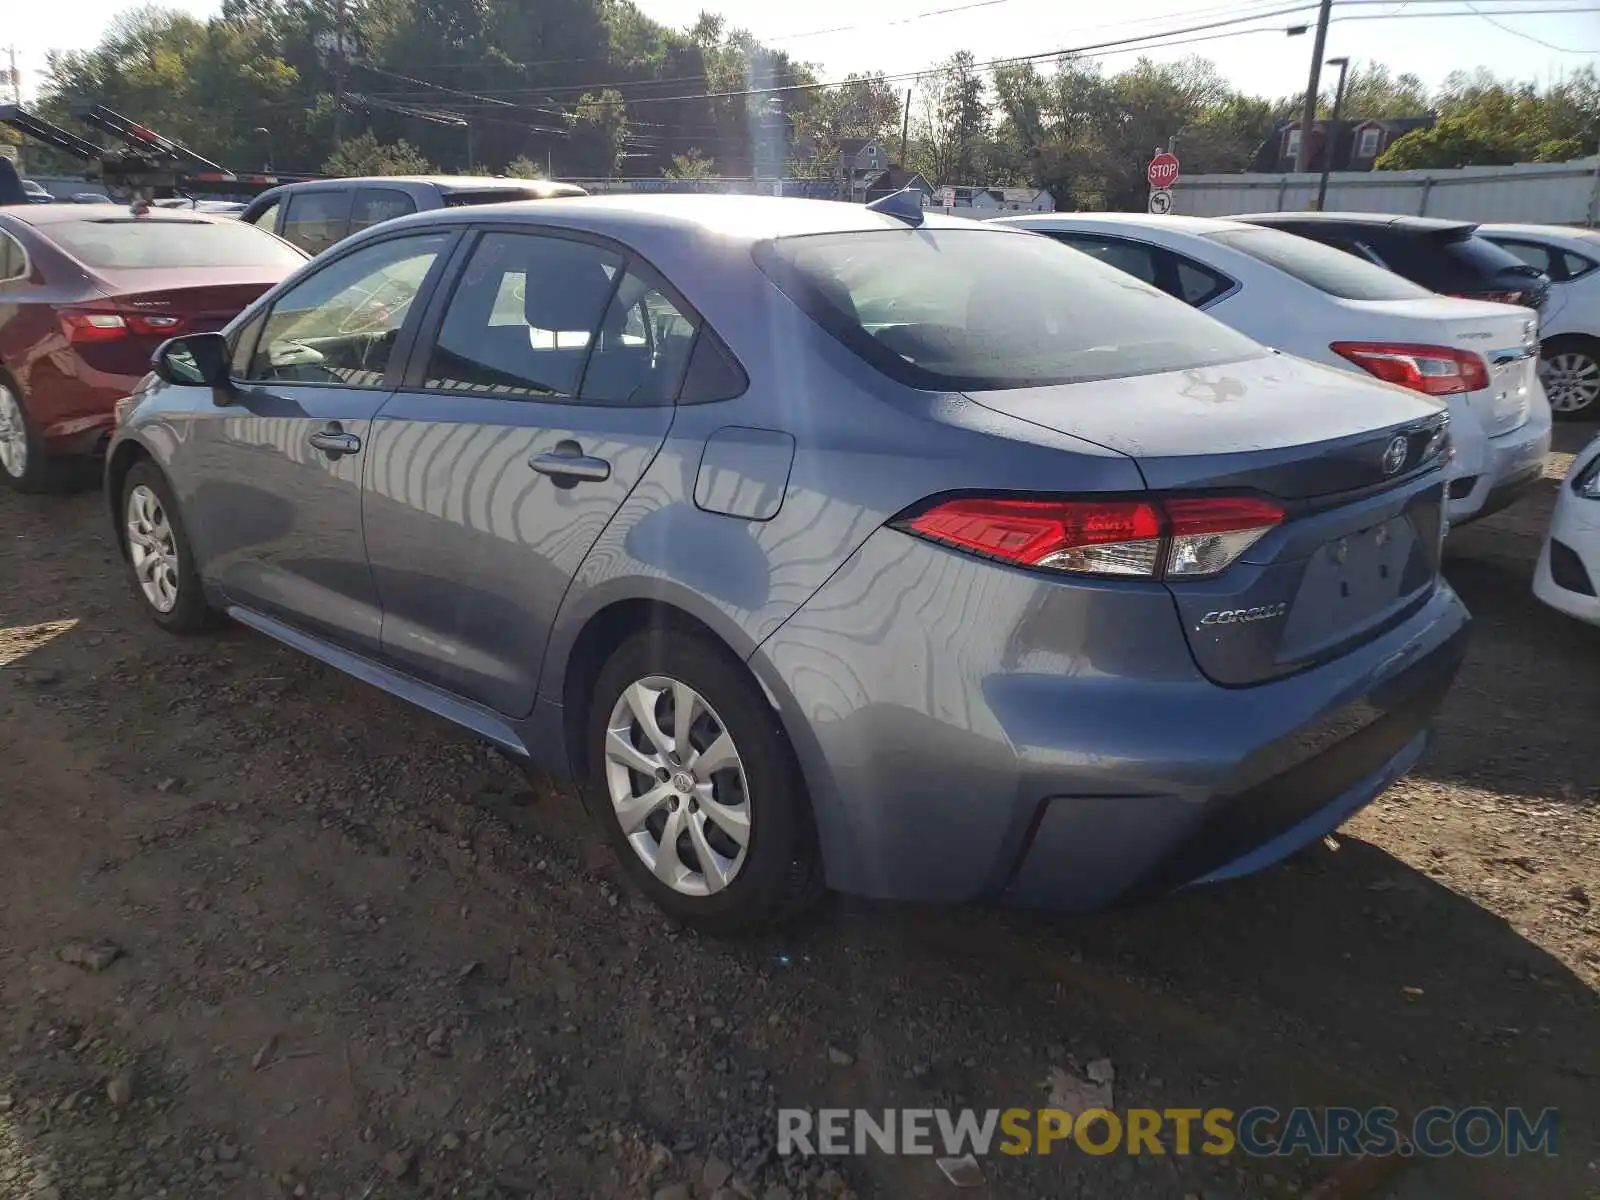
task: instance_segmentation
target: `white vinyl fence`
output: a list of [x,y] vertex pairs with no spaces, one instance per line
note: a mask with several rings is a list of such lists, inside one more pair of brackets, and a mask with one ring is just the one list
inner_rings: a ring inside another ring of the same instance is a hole
[[[1331,173],[1324,208],[1328,211],[1386,212],[1492,222],[1592,225],[1600,218],[1600,155],[1562,163],[1460,168],[1455,169]],[[1174,212],[1187,215],[1216,216],[1255,212],[1308,210],[1314,207],[1319,178],[1316,173],[1259,174],[1181,176],[1173,188]]]

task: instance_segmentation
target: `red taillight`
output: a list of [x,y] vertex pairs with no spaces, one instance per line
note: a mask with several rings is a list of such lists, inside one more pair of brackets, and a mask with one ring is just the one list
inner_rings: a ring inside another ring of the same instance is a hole
[[1255,497],[1219,497],[1059,500],[1032,500],[988,497],[952,499],[932,506],[896,524],[904,530],[940,543],[1020,565],[1090,575],[1153,578],[1164,576],[1202,577],[1219,573],[1285,516],[1282,508]]
[[61,310],[58,315],[60,326],[69,340],[76,343],[113,341],[129,336],[165,338],[180,335],[186,324],[186,318],[178,315],[141,312],[108,308],[71,308]]
[[1482,358],[1473,352],[1442,346],[1355,342],[1335,342],[1329,347],[1336,353],[1382,380],[1434,396],[1439,396],[1476,391],[1488,386],[1488,372]]
[[1508,304],[1520,306],[1529,306],[1527,293],[1520,290],[1495,290],[1491,291],[1462,293],[1442,293],[1453,298],[1458,298]]

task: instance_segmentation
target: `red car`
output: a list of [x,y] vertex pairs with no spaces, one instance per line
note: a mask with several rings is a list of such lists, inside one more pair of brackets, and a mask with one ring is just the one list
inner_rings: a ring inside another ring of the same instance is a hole
[[0,483],[25,491],[42,490],[51,476],[49,459],[101,453],[113,427],[115,405],[147,373],[152,352],[165,339],[181,334],[221,329],[235,314],[300,265],[307,255],[276,236],[234,219],[194,212],[156,209],[138,213],[124,206],[56,204],[0,207]]

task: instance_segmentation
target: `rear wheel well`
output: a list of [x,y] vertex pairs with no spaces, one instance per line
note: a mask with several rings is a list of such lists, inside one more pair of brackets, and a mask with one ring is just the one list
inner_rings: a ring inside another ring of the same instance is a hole
[[615,602],[592,616],[579,635],[567,659],[562,695],[568,760],[575,778],[582,779],[587,773],[586,730],[594,686],[603,664],[626,639],[642,630],[657,629],[664,636],[686,632],[700,634],[724,650],[729,660],[748,672],[749,668],[708,625],[678,607],[661,601],[641,598]]
[[1546,355],[1559,352],[1568,346],[1593,354],[1600,355],[1600,338],[1580,333],[1570,333],[1552,336],[1541,342],[1541,353]]
[[116,535],[121,553],[126,556],[126,533],[121,513],[123,485],[129,471],[138,463],[152,458],[148,451],[137,442],[129,440],[117,446],[107,464],[105,494],[111,512],[113,529]]

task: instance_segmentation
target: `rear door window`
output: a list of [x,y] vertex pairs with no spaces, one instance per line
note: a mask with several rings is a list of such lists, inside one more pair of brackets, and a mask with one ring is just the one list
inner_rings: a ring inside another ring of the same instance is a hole
[[1559,276],[1560,272],[1558,264],[1552,261],[1559,256],[1551,247],[1532,242],[1493,238],[1493,243],[1508,251],[1525,264],[1553,276]]
[[390,188],[363,188],[356,193],[351,214],[349,232],[353,234],[379,223],[416,212],[417,208],[415,201],[405,192]]
[[1205,367],[1263,356],[1258,344],[1121,270],[1033,236],[980,225],[975,228],[877,230],[781,238],[755,247],[755,261],[779,288],[840,342],[888,377],[924,390],[995,390],[1080,382]]
[[1065,244],[1154,286],[1158,285],[1158,258],[1156,248],[1118,238],[1075,232],[1062,232],[1049,235]]
[[274,201],[253,218],[250,223],[269,232],[276,232],[276,224],[280,208],[279,202]]
[[1047,235],[1162,290],[1193,307],[1201,307],[1232,287],[1233,281],[1205,266],[1164,248],[1116,237],[1069,231]]
[[22,278],[27,272],[27,258],[19,242],[7,232],[0,230],[0,282]]
[[479,240],[453,294],[427,362],[422,386],[432,389],[486,393],[513,397],[576,398],[592,343],[613,296],[624,263],[621,255],[584,242],[532,234],[488,233]]
[[311,190],[294,194],[289,197],[283,234],[284,238],[314,255],[343,239],[348,233],[352,202],[352,188]]
[[1348,300],[1386,301],[1424,298],[1430,294],[1425,288],[1344,251],[1308,238],[1270,228],[1225,229],[1203,235],[1214,241],[1249,256],[1329,295]]

